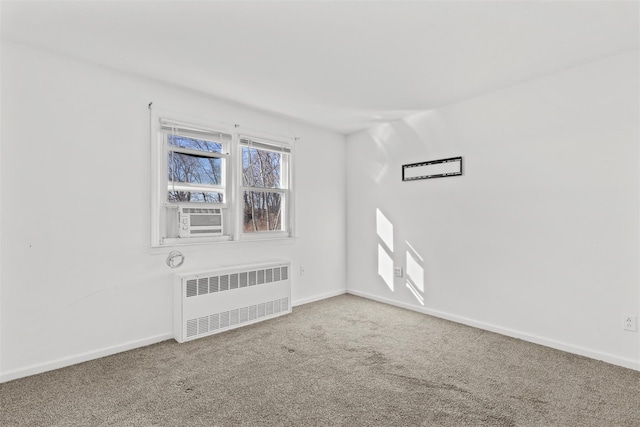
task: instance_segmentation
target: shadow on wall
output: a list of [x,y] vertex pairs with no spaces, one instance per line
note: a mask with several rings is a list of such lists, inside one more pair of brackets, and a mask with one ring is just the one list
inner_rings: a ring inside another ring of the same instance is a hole
[[[394,229],[393,225],[383,213],[378,209],[376,209],[376,225],[378,241],[378,274],[391,292],[395,292],[395,276],[393,256],[394,254]],[[415,298],[420,305],[424,306],[424,260],[412,245],[407,241],[405,241],[406,249],[406,253],[404,270],[406,274],[405,286]]]

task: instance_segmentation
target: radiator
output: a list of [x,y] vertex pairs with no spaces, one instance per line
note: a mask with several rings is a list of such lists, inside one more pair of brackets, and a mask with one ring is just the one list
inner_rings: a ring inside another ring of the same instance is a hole
[[291,312],[291,294],[290,261],[279,261],[268,263],[229,267],[194,273],[176,274],[174,290],[174,336],[177,342],[183,342],[232,329],[286,314]]

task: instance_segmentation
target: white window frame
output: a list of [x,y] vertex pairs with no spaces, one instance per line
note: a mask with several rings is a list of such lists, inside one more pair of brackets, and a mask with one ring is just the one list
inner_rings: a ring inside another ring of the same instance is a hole
[[[221,127],[212,127],[190,120],[178,119],[152,112],[151,116],[152,192],[152,215],[151,246],[156,247],[229,241],[231,237],[232,227],[226,227],[225,235],[215,236],[182,238],[178,237],[167,237],[168,223],[168,209],[178,209],[185,206],[194,207],[208,207],[221,208],[226,217],[232,205],[233,189],[230,163],[231,159],[229,154],[233,149],[233,137],[230,131]],[[222,185],[204,185],[194,184],[180,185],[185,189],[193,189],[208,190],[222,193],[224,202],[220,203],[188,202],[169,202],[167,197],[169,188],[168,168],[170,151],[175,152],[223,159],[222,174]],[[204,139],[216,135],[228,135],[228,141],[220,140],[223,144],[222,153],[212,153],[173,146],[169,146],[167,135],[171,133],[187,137]]]
[[[240,134],[238,138],[236,166],[237,170],[236,177],[238,181],[238,193],[236,197],[237,203],[237,228],[241,240],[283,239],[293,237],[293,208],[294,204],[293,195],[293,175],[292,171],[293,157],[293,147],[285,142],[272,140],[257,136],[245,134]],[[245,191],[272,193],[280,193],[283,205],[281,222],[283,226],[282,230],[244,232],[243,216]],[[281,188],[254,187],[242,185],[243,160],[242,151],[244,147],[250,147],[282,154],[281,161]],[[286,163],[282,160],[286,157]]]
[[[229,206],[229,200],[230,194],[229,187],[229,180],[227,174],[229,158],[229,154],[226,153],[208,152],[169,145],[167,140],[170,133],[163,132],[163,152],[166,157],[165,162],[169,164],[169,152],[213,158],[222,159],[222,185],[204,184],[173,184],[172,189],[186,191],[207,191],[221,193],[223,196],[223,202],[219,203],[210,203],[211,206],[226,208]],[[186,137],[193,137],[206,138],[206,135],[194,136],[190,136],[189,133],[176,129],[173,134]],[[226,143],[222,142],[223,146],[223,150],[230,151],[231,141]],[[167,189],[169,188],[169,180],[166,173],[164,177]],[[196,202],[183,202],[185,204],[200,203]],[[176,205],[182,205],[179,201]],[[203,203],[208,205],[209,203]]]
[[[208,126],[201,120],[195,120],[157,111],[150,110],[151,151],[151,248],[158,248],[193,245],[229,243],[244,241],[256,241],[294,239],[294,187],[293,182],[294,148],[292,144],[274,140],[271,135],[267,138],[257,131],[240,135],[236,125],[217,124]],[[181,132],[177,133],[189,137],[207,139],[203,134],[189,134],[186,130],[191,129],[196,132],[231,135],[230,139],[223,148],[223,153],[210,153],[212,157],[224,158],[224,181],[222,186],[207,185],[202,187],[196,184],[188,187],[205,188],[224,193],[224,203],[212,203],[196,202],[174,203],[168,201],[168,152],[171,151],[202,155],[201,151],[172,146],[168,147],[166,136],[162,129],[162,122],[178,124],[186,133]],[[258,191],[277,192],[284,195],[284,205],[282,213],[283,230],[273,231],[243,232],[243,210],[242,163],[242,149],[241,138],[246,138],[272,147],[274,151],[283,150],[287,155],[287,161],[281,174],[282,185],[287,188],[277,189],[262,188]],[[222,208],[224,215],[224,236],[178,238],[166,237],[168,228],[167,219],[167,209],[185,206]]]

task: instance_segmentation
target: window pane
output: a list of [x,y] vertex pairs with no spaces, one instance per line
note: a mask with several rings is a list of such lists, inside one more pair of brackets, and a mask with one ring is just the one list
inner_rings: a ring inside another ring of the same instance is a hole
[[281,181],[281,176],[282,154],[265,150],[261,150],[249,147],[242,147],[243,186],[251,187],[274,188],[282,188]]
[[243,196],[244,204],[244,215],[243,226],[244,232],[269,231],[275,230],[279,231],[283,230],[282,215],[282,196],[280,193],[258,192],[245,191]]
[[172,146],[196,150],[208,152],[222,153],[223,147],[223,142],[216,142],[199,139],[191,138],[179,135],[169,134],[167,136],[169,145]]
[[187,191],[173,191],[169,190],[168,193],[168,202],[191,202],[214,203],[224,203],[224,198],[222,193],[214,192],[209,192],[205,191],[201,192]]
[[222,169],[223,159],[217,158],[204,157],[174,152],[170,151],[168,154],[168,174],[169,182],[196,183],[201,184],[222,185]]

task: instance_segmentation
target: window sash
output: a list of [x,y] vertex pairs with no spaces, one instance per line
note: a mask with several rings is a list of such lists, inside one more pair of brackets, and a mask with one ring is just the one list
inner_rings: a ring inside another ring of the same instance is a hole
[[229,156],[225,153],[221,153],[204,151],[185,148],[183,147],[178,147],[167,144],[167,149],[169,152],[173,152],[191,155],[204,157],[217,158],[227,159]]
[[[256,189],[249,187],[241,187],[241,200],[239,208],[240,210],[239,219],[241,234],[247,236],[251,236],[262,235],[266,233],[273,234],[288,234],[290,225],[288,217],[289,213],[288,208],[288,191],[267,191],[270,189],[264,189],[260,188]],[[277,194],[279,197],[280,208],[276,211],[269,211],[267,206],[267,211],[260,213],[268,215],[266,220],[262,215],[259,217],[260,225],[269,225],[271,220],[277,219],[277,224],[279,224],[279,228],[271,229],[263,229],[253,230],[245,229],[245,222],[246,218],[244,213],[247,201],[244,196],[248,193],[252,202],[254,197],[252,193]],[[269,216],[277,213],[277,217],[274,218]]]
[[287,195],[288,195],[289,191],[288,189],[276,188],[260,187],[242,186],[238,188],[240,188],[240,192],[253,192],[274,193],[278,193],[283,197]]
[[[240,234],[243,238],[252,239],[260,239],[278,236],[290,236],[292,228],[291,207],[290,201],[292,185],[290,181],[290,173],[292,149],[288,144],[280,142],[254,138],[244,135],[238,135],[238,156],[237,165],[239,169],[237,175],[240,184],[237,186],[239,203],[238,204],[239,213],[237,222]],[[250,185],[243,185],[243,149],[250,148],[260,150],[273,152],[281,154],[280,162],[280,187],[258,187]],[[245,192],[278,194],[280,196],[281,204],[280,214],[281,228],[274,230],[244,230],[244,196]]]
[[291,152],[291,148],[285,144],[274,142],[270,142],[263,140],[258,140],[244,136],[240,136],[240,145],[258,149],[263,150],[276,152],[290,154]]
[[196,126],[176,121],[172,121],[164,119],[160,119],[160,130],[166,134],[168,133],[191,137],[198,139],[203,139],[214,142],[220,142],[226,144],[230,143],[232,139],[232,135],[204,127]]
[[[220,178],[220,185],[212,184],[203,184],[178,181],[166,176],[166,184],[164,192],[164,203],[170,205],[181,203],[185,203],[197,205],[207,205],[213,203],[202,201],[188,201],[182,202],[170,201],[169,193],[173,191],[198,193],[205,192],[218,193],[222,194],[223,201],[214,204],[228,206],[230,189],[229,190],[230,181],[227,175],[227,162],[230,156],[226,153],[222,153],[198,150],[170,145],[168,141],[168,135],[170,134],[183,136],[191,138],[202,139],[223,144],[223,150],[229,151],[229,147],[231,143],[231,135],[214,131],[198,129],[191,126],[182,124],[178,125],[177,122],[161,120],[161,130],[163,135],[164,157],[164,164],[168,169],[172,153],[176,153],[222,160],[222,172]],[[215,136],[227,136],[228,140],[215,138]]]
[[[224,200],[224,194],[220,192],[212,191],[191,191],[189,195],[189,200],[184,200],[182,199],[178,200],[171,198],[171,190],[168,194],[168,200],[166,206],[168,208],[176,207],[183,204],[192,205],[197,204],[197,206],[215,206],[219,208],[226,208],[226,204]],[[213,199],[218,198],[217,194],[218,195],[222,196],[222,200],[213,200],[209,201],[203,200],[191,200],[193,196],[197,198],[199,197],[206,198],[207,195]],[[186,192],[177,191],[176,193],[185,193]],[[178,195],[176,194],[175,196],[177,199]]]
[[167,187],[168,191],[174,191],[197,192],[207,192],[226,193],[227,191],[226,187],[206,184],[188,183],[184,183],[176,181],[169,181]]
[[[256,154],[256,158],[249,150],[254,149],[265,152],[254,147],[249,147],[245,146],[240,148],[241,152],[241,175],[241,186],[259,188],[266,188],[283,189],[288,188],[287,177],[287,164],[289,160],[287,156],[281,153],[274,153],[278,156],[276,168],[273,169],[263,170],[264,165],[273,166],[272,159],[266,159],[260,154]],[[245,150],[249,151],[245,158]],[[247,160],[247,165],[244,160]]]

